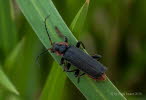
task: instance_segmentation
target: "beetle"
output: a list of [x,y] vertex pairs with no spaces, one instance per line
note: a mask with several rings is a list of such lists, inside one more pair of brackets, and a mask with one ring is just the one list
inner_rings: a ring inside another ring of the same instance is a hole
[[[65,39],[64,42],[53,43],[49,34],[47,27],[47,22],[46,22],[48,17],[50,16],[46,17],[44,22],[46,31],[49,38],[50,42],[52,46],[53,47],[48,49],[44,52],[40,54],[43,54],[49,50],[52,52],[50,53],[54,53],[61,57],[60,65],[63,65],[64,67],[64,71],[67,72],[74,72],[75,77],[78,77],[78,82],[79,84],[80,77],[86,74],[90,77],[95,80],[105,80],[105,71],[108,69],[100,63],[99,60],[101,57],[102,56],[98,55],[91,56],[81,50],[80,48],[81,44],[82,46],[85,50],[85,47],[83,43],[81,41],[77,42],[76,46],[70,45],[68,43],[68,38],[65,36],[64,35]],[[73,70],[70,70],[71,65],[73,65],[77,68]],[[61,33],[57,27],[55,27],[56,32]],[[82,71],[83,73],[80,72]]]

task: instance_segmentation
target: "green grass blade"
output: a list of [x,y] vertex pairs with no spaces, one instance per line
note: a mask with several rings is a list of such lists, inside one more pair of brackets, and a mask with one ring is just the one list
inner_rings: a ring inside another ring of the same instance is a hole
[[18,44],[14,50],[13,49],[10,55],[9,55],[5,61],[4,67],[6,70],[7,75],[9,76],[11,80],[15,85],[17,88],[17,89],[21,95],[20,98],[31,100],[35,100],[33,99],[36,98],[37,90],[39,86],[38,85],[38,81],[39,79],[37,75],[38,75],[38,70],[40,70],[36,63],[35,62],[36,57],[38,54],[39,48],[40,50],[38,38],[36,36],[28,24],[29,23],[24,22],[22,28],[24,28],[25,32],[25,36],[20,40]]
[[18,60],[18,59],[20,56],[21,50],[22,52],[22,48],[24,45],[24,37],[18,44],[16,47],[16,48],[13,49],[10,55],[6,58],[4,67],[5,67],[8,72],[13,69],[14,65]]
[[[50,48],[51,46],[46,33],[44,26],[44,20],[46,17],[46,16],[50,15],[49,19],[47,22],[47,27],[49,30],[49,32],[54,43],[55,42],[63,41],[63,40],[59,38],[55,31],[54,27],[57,26],[64,35],[68,37],[69,41],[69,44],[74,45],[75,45],[77,41],[60,16],[58,12],[53,4],[51,0],[41,0],[43,1],[35,0],[17,0],[17,2],[21,10],[28,21],[31,25],[37,35],[43,44],[46,48]],[[104,81],[97,82],[86,76],[82,77],[81,80],[80,84],[77,83],[77,79],[74,77],[74,73],[67,73],[68,76],[71,80],[76,86],[83,94],[88,100],[97,100],[97,99],[101,100],[105,99],[106,100],[112,99],[113,100],[122,100],[126,99],[124,97],[110,81],[108,78]],[[60,59],[60,57],[55,55],[56,54],[51,54],[55,60],[59,63]],[[118,94],[117,96],[113,96],[112,93]]]
[[[54,98],[56,100],[61,100],[62,92],[65,92],[63,86],[64,88],[64,84],[58,84],[59,82],[64,83],[65,83],[66,79],[66,78],[60,69],[60,67],[58,70],[58,64],[54,63],[51,73],[49,73],[49,74],[46,85],[45,86],[41,96],[41,100],[50,100]],[[89,1],[87,0],[81,8],[74,19],[70,27],[71,29],[74,33],[75,34],[79,33],[83,26],[85,20],[86,14],[87,16]],[[57,86],[57,88],[59,87],[62,87],[60,91],[60,93],[58,91],[58,89],[55,89],[56,87],[54,86]],[[55,90],[57,91],[54,91],[53,91],[51,87],[55,87],[54,89]],[[55,94],[59,94],[60,94],[60,96],[55,96]],[[59,73],[62,73],[63,75],[59,75]],[[53,81],[52,79],[51,81],[52,77],[54,77]],[[60,79],[62,80],[59,80]],[[50,89],[51,88],[51,91]],[[54,92],[51,92],[52,91]],[[57,93],[54,93],[55,92]]]
[[[22,43],[19,53],[19,57],[17,57],[16,61],[13,65],[11,69],[9,74],[12,76],[10,76],[12,80],[15,84],[21,95],[21,99],[22,97],[24,100],[28,99],[29,100],[34,100],[36,97],[38,86],[38,79],[39,79],[37,75],[38,75],[38,70],[40,70],[36,63],[35,64],[36,55],[38,54],[39,46],[38,47],[39,41],[38,42],[37,38],[30,28],[25,28],[28,30],[25,30],[26,33],[24,37],[24,41],[20,41],[25,43]],[[24,27],[28,27],[30,25],[24,24],[28,26],[24,26]]]
[[0,66],[0,85],[3,86],[3,87],[11,92],[17,94],[15,95],[19,95],[19,93],[15,87],[10,81],[3,71],[2,71],[1,67],[3,66]]
[[70,28],[74,34],[75,34],[78,38],[80,34],[81,36],[81,31],[82,29],[87,15],[89,3],[91,1],[87,0],[86,1],[77,14],[71,24]]
[[63,71],[60,67],[55,61],[52,67],[51,72],[49,74],[46,84],[42,93],[41,98],[40,100],[61,100],[62,97],[64,92],[64,85],[67,77],[66,76],[64,72],[63,74]]
[[10,0],[0,0],[0,38],[1,42],[0,43],[0,47],[4,53],[4,56],[8,55],[8,54],[13,48],[16,44],[17,40],[17,35],[14,23],[12,19],[11,12],[10,4]]

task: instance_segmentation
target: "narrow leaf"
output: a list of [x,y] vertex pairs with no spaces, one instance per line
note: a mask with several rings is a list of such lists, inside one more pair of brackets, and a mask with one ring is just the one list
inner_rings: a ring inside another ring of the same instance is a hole
[[82,28],[83,28],[86,17],[87,16],[88,8],[90,0],[86,0],[86,1],[79,11],[78,12],[71,24],[70,28],[74,34],[75,34],[78,38],[81,33]]
[[3,66],[0,66],[0,85],[2,86],[11,92],[16,93],[14,94],[19,95],[19,93],[16,89],[15,87],[8,78],[2,70],[1,67]]
[[14,67],[14,65],[18,60],[19,57],[22,50],[22,48],[24,45],[24,37],[18,44],[16,47],[16,48],[13,49],[11,53],[7,58],[5,61],[5,63],[4,67],[5,67],[7,71],[9,71],[13,68],[11,67]]
[[[43,1],[35,0],[17,0],[17,2],[21,10],[28,21],[31,25],[34,30],[41,41],[46,48],[50,48],[51,47],[50,42],[47,35],[44,25],[44,19],[49,15],[50,15],[49,19],[47,21],[47,27],[49,31],[51,38],[53,41],[54,42],[64,41],[63,39],[59,38],[58,34],[55,31],[55,26],[57,26],[60,31],[69,39],[69,43],[70,45],[74,45],[78,42],[77,41],[71,32],[62,19],[55,7],[51,0],[41,0]],[[76,77],[74,77],[74,73],[67,73],[68,76],[71,80],[76,86],[83,94],[88,100],[97,100],[97,99],[101,100],[105,99],[110,100],[108,99],[117,100],[123,100],[125,99],[123,96],[117,89],[110,81],[108,78],[104,81],[97,82],[90,78],[86,76],[83,76],[81,79],[80,83],[78,85]],[[51,54],[55,60],[59,63],[60,63],[60,57],[56,55],[51,53]],[[115,96],[114,96],[113,93],[119,94]]]
[[[37,71],[39,67],[35,63],[36,55],[38,54],[39,46],[38,47],[39,42],[38,42],[37,38],[30,28],[26,28],[25,33],[26,31],[26,33],[24,37],[24,41],[22,40],[19,46],[15,50],[18,51],[15,56],[15,51],[14,52],[14,57],[11,58],[16,58],[16,62],[12,63],[10,58],[10,60],[7,60],[11,62],[8,62],[14,66],[8,66],[8,68],[11,68],[10,72],[7,74],[10,74],[11,79],[14,81],[16,86],[20,93],[24,100],[25,99],[34,100],[37,93],[38,85],[38,79],[39,79],[37,75],[38,74]],[[28,26],[27,23],[26,25]]]
[[60,67],[55,61],[52,67],[51,72],[49,73],[47,81],[42,93],[41,98],[41,100],[61,100],[61,99],[63,95],[64,89],[64,85],[67,77],[66,76],[64,72],[63,74],[63,71]]
[[0,19],[0,38],[1,42],[0,43],[0,47],[4,53],[4,56],[8,55],[8,54],[13,48],[16,44],[17,40],[17,36],[15,27],[14,23],[12,19],[11,12],[10,4],[10,0],[0,0],[0,14],[1,12]]

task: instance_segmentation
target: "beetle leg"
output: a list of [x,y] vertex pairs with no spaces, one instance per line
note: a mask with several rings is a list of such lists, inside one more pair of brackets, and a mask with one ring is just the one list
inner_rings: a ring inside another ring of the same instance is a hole
[[41,56],[49,51],[48,50],[48,49],[44,51],[38,55],[35,61],[36,62],[40,65],[39,60],[40,56]]
[[64,68],[63,72],[64,71],[68,71],[71,65],[72,64],[68,63],[66,65],[65,61],[65,60],[62,56],[60,63],[60,65],[64,65],[63,64],[65,65]]
[[79,76],[80,71],[81,70],[77,69],[74,74],[76,78],[77,77]]
[[77,83],[81,82],[80,81],[80,77],[78,77]]
[[80,70],[78,68],[75,72],[75,77],[78,77],[77,83],[81,82],[80,81],[80,77],[86,74],[84,73],[80,74]]
[[82,73],[80,76],[80,77],[86,74],[87,73]]
[[79,75],[78,76],[78,82],[77,80],[78,84],[80,81],[80,77],[86,74],[87,73],[83,73]]
[[60,61],[60,65],[64,64],[65,63],[65,59],[62,57]]
[[[84,73],[80,74],[80,70],[79,69],[75,69],[70,71],[68,70],[65,72],[76,72],[74,73],[75,77],[78,77],[77,83],[81,82],[80,81],[80,77],[86,74]],[[68,64],[70,64],[69,62]]]
[[77,77],[78,77],[77,82],[78,84],[80,81],[80,77],[79,73],[80,75],[80,70],[78,69],[77,68],[74,74],[76,78]]
[[65,39],[64,42],[68,43],[68,39],[65,35]]
[[91,57],[93,57],[93,58],[99,61],[100,60],[102,56],[100,55],[95,55]]
[[65,67],[64,65],[64,71],[69,72],[69,71],[71,64],[69,63],[67,63]]
[[78,41],[76,45],[77,48],[81,47],[80,46],[81,44],[84,49],[85,49],[85,48],[84,44],[80,41]]
[[75,69],[73,70],[66,70],[66,72],[75,72],[79,69]]

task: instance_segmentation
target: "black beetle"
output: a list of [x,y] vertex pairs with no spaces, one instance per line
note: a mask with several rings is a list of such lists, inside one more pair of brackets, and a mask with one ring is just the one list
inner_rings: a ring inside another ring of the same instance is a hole
[[[42,53],[40,54],[42,54],[48,51],[49,50],[53,53],[58,54],[56,55],[62,56],[60,63],[60,65],[64,65],[64,71],[69,72],[73,72],[75,73],[75,77],[78,77],[78,83],[81,75],[82,76],[86,74],[90,77],[95,80],[105,80],[105,75],[106,67],[104,67],[98,60],[102,57],[99,55],[91,56],[84,52],[80,49],[79,48],[81,44],[84,49],[85,49],[84,45],[81,41],[76,44],[76,46],[73,46],[68,44],[68,40],[66,36],[64,42],[54,43],[52,41],[49,34],[48,29],[47,31],[46,21],[48,17],[46,17],[45,20],[45,27],[50,41],[52,46],[52,48],[51,48],[46,51]],[[78,69],[70,70],[70,69],[71,64],[75,66]],[[57,32],[61,33],[57,27],[55,27],[56,31]],[[81,70],[84,73],[80,74]]]

